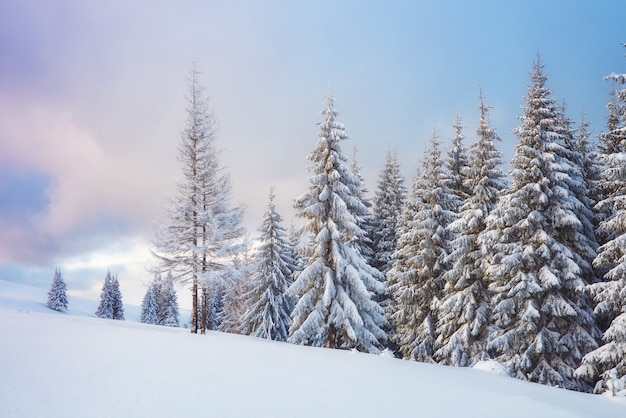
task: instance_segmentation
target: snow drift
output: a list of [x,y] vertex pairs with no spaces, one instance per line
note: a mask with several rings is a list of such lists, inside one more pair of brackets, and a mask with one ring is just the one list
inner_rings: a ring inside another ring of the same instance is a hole
[[[527,417],[626,417],[626,399],[622,396],[615,397],[584,394],[525,382],[481,370],[428,365],[380,356],[279,343],[249,337],[212,332],[204,336],[190,334],[189,330],[94,318],[97,302],[69,297],[68,313],[55,312],[45,307],[46,291],[0,280],[0,417],[123,417],[140,416],[163,417],[191,416],[232,417]],[[138,318],[138,308],[126,306],[127,319]]]

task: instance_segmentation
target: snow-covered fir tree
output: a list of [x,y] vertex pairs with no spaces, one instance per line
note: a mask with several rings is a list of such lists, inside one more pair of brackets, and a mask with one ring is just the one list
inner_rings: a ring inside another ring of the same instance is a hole
[[217,318],[219,322],[218,331],[238,334],[242,334],[243,320],[246,313],[250,308],[249,301],[246,297],[251,288],[251,278],[254,267],[251,249],[251,245],[249,240],[246,236],[244,249],[233,261],[234,268],[229,275],[222,277],[223,283],[223,287],[222,306]]
[[180,325],[179,320],[179,309],[177,293],[174,287],[173,279],[170,273],[165,279],[161,281],[159,288],[158,313],[158,325],[177,327]]
[[505,188],[504,173],[501,169],[501,153],[495,148],[495,142],[501,139],[491,127],[489,119],[489,108],[485,105],[481,91],[480,100],[480,120],[477,130],[478,140],[471,145],[468,158],[468,165],[463,171],[464,181],[463,186],[468,196],[460,208],[457,220],[449,225],[449,229],[457,234],[452,244],[452,250],[448,258],[450,269],[443,274],[445,282],[445,296],[440,305],[437,331],[439,348],[435,354],[437,363],[458,366],[469,366],[487,358],[486,341],[491,312],[491,296],[487,288],[481,266],[482,254],[478,239],[479,235],[485,230],[486,218],[495,206],[500,191]]
[[249,277],[241,275],[225,280],[224,291],[222,299],[222,308],[219,312],[217,318],[219,323],[217,329],[222,332],[238,334],[242,333],[243,320],[245,315],[249,308],[248,304],[249,300],[244,296],[250,291],[250,286]]
[[58,267],[55,271],[54,277],[50,288],[48,294],[47,305],[50,309],[58,311],[63,312],[67,311],[68,303],[66,292],[66,284],[63,278],[61,270]]
[[112,275],[111,271],[107,271],[104,283],[102,287],[99,306],[95,314],[97,317],[118,320],[124,320],[124,311],[121,292],[119,286],[119,282],[117,276]]
[[318,124],[319,130],[317,144],[308,157],[312,164],[309,190],[296,199],[294,203],[298,216],[305,219],[304,232],[313,237],[313,247],[308,251],[309,257],[307,265],[287,291],[289,296],[299,298],[292,314],[289,341],[293,343],[372,352],[379,352],[386,340],[386,334],[383,329],[387,324],[381,307],[372,299],[384,291],[380,272],[370,266],[355,245],[365,234],[359,223],[358,215],[365,212],[364,204],[353,191],[358,185],[358,180],[348,165],[347,159],[341,149],[340,142],[347,138],[344,126],[336,120],[338,113],[334,106],[335,99],[329,95],[323,113],[324,121]]
[[208,330],[219,330],[220,320],[222,315],[225,289],[225,283],[220,280],[208,284],[202,288],[202,293],[199,302],[197,315],[201,324],[204,323],[201,329]]
[[269,204],[260,230],[261,234],[259,241],[260,245],[257,250],[253,261],[255,268],[251,278],[251,289],[245,297],[250,307],[244,317],[242,330],[244,334],[251,335],[262,338],[280,341],[286,341],[288,337],[291,310],[293,309],[292,298],[286,296],[285,291],[291,285],[293,273],[296,267],[292,254],[291,244],[288,239],[285,228],[281,225],[282,219],[275,209],[273,187],[270,191]]
[[151,281],[142,300],[140,318],[140,322],[148,324],[158,324],[158,315],[159,291],[160,281],[157,277],[156,279]]
[[380,174],[374,199],[373,212],[373,235],[374,257],[371,264],[384,275],[391,269],[393,262],[393,254],[396,249],[398,225],[407,192],[400,169],[396,154],[388,150],[386,155],[385,164]]
[[468,166],[468,150],[464,143],[466,138],[463,132],[464,127],[461,122],[461,117],[457,115],[455,123],[453,126],[455,130],[455,135],[452,140],[451,148],[448,150],[446,164],[446,179],[447,185],[453,192],[457,198],[455,204],[454,211],[457,212],[463,202],[468,198],[471,191],[466,185],[465,178],[465,171]]
[[144,323],[177,327],[179,327],[177,294],[174,288],[172,277],[169,274],[165,280],[160,275],[156,275],[149,285],[145,295],[142,301],[140,321]]
[[596,347],[597,328],[585,299],[579,291],[586,283],[578,263],[580,257],[571,246],[572,234],[582,239],[582,226],[578,209],[581,205],[570,187],[578,167],[567,158],[568,152],[559,121],[560,115],[548,88],[539,56],[534,65],[521,123],[515,130],[518,141],[512,163],[512,183],[487,219],[486,232],[480,235],[480,243],[486,255],[485,277],[493,294],[493,322],[496,328],[489,338],[487,347],[497,359],[507,364],[513,375],[530,381],[577,390],[588,388],[572,375],[583,355]]
[[398,348],[400,356],[405,359],[427,362],[433,362],[433,356],[436,350],[436,328],[438,317],[439,302],[443,295],[444,282],[442,275],[448,268],[446,263],[452,234],[446,229],[455,216],[453,210],[456,203],[456,196],[447,186],[444,163],[441,154],[440,144],[434,134],[430,146],[425,155],[421,174],[416,178],[403,210],[398,231],[397,250],[394,254],[394,264],[387,276],[389,290],[391,297],[388,309],[388,318],[395,328],[393,342]]
[[354,184],[350,185],[352,194],[364,204],[355,206],[355,212],[353,215],[357,220],[357,224],[365,233],[361,236],[355,238],[353,243],[355,246],[365,258],[368,264],[372,265],[374,254],[372,235],[374,228],[374,222],[370,210],[372,205],[367,196],[368,191],[365,185],[365,182],[360,172],[361,168],[357,161],[357,149],[355,145],[353,155],[353,157],[350,168],[355,180]]
[[[623,117],[625,103],[619,99],[617,90],[613,87],[610,92],[610,100],[606,107],[609,113],[607,120],[607,130],[599,134],[599,139],[597,160],[599,167],[600,176],[596,184],[597,203],[595,209],[598,226],[596,234],[601,245],[606,243],[614,237],[608,236],[604,228],[600,228],[599,224],[612,216],[615,197],[623,195],[626,188],[626,181],[620,173],[623,163],[619,158],[626,149],[626,135],[623,130],[621,121]],[[602,270],[602,274],[607,272]]]
[[606,215],[600,223],[600,231],[606,242],[599,247],[597,256],[593,263],[598,270],[606,272],[603,281],[587,286],[586,290],[593,298],[596,304],[595,313],[601,322],[608,325],[603,337],[604,344],[584,357],[581,367],[575,373],[591,383],[609,379],[613,375],[619,378],[626,375],[626,181],[624,177],[626,170],[626,74],[613,74],[608,77],[623,89],[613,92],[611,102],[606,106],[609,111],[608,131],[600,135],[601,142],[599,158],[605,167],[601,180],[604,199],[597,204],[598,211]]
[[[575,137],[575,151],[580,154],[582,161],[580,165],[582,177],[586,185],[587,196],[591,211],[591,220],[593,231],[593,237],[596,243],[596,252],[602,240],[598,235],[600,222],[603,217],[595,209],[598,203],[602,200],[600,186],[602,179],[603,166],[598,159],[598,154],[597,145],[590,140],[591,133],[589,130],[590,122],[586,120],[584,112],[581,117]],[[605,272],[595,269],[594,278],[597,281],[601,280]]]
[[[570,191],[574,198],[570,205],[570,209],[576,214],[580,224],[579,228],[561,227],[559,231],[565,244],[572,249],[578,266],[581,270],[581,276],[586,283],[592,283],[596,281],[596,276],[592,264],[598,245],[595,234],[593,202],[589,196],[592,185],[592,178],[586,176],[592,174],[588,171],[590,162],[589,155],[585,156],[580,151],[580,140],[577,136],[571,120],[565,114],[566,108],[564,104],[556,108],[557,114],[557,130],[563,141],[563,146],[555,149],[555,153],[563,160],[570,163],[572,167],[567,171],[567,176],[562,176],[562,181]],[[588,305],[585,309],[589,309]]]
[[232,274],[232,258],[241,250],[240,239],[245,231],[239,226],[243,215],[242,208],[230,205],[231,185],[229,177],[220,166],[216,147],[217,129],[214,114],[208,110],[208,102],[199,80],[200,73],[193,67],[189,82],[187,119],[179,147],[179,159],[182,165],[183,181],[178,184],[178,196],[172,198],[168,210],[168,222],[158,227],[156,233],[154,255],[157,261],[155,270],[159,272],[170,271],[174,280],[179,283],[191,285],[192,297],[192,314],[191,333],[197,333],[200,324],[198,318],[198,297],[199,289],[208,287],[213,282]]

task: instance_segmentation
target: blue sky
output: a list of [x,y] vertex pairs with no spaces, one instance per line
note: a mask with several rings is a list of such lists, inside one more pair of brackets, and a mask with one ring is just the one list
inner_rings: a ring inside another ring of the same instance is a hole
[[175,153],[184,120],[186,77],[193,61],[198,65],[220,125],[219,147],[233,182],[233,202],[247,205],[245,225],[253,237],[266,207],[269,187],[274,184],[278,207],[288,226],[292,218],[291,201],[308,187],[307,155],[314,146],[324,96],[331,88],[350,138],[343,147],[350,155],[355,145],[368,188],[373,191],[388,148],[397,150],[408,185],[434,128],[445,145],[452,136],[455,117],[460,114],[469,143],[475,139],[479,86],[492,109],[492,123],[504,141],[499,145],[507,162],[512,156],[516,140],[511,131],[517,124],[533,61],[540,52],[550,87],[558,99],[566,101],[570,117],[577,121],[584,109],[595,133],[602,131],[606,118],[605,106],[611,86],[603,77],[612,72],[626,72],[624,17],[626,5],[623,1],[385,1],[144,1],[0,0],[0,229],[0,278],[48,287],[56,266],[63,268],[70,291],[97,296],[107,268],[118,273],[127,301],[137,303],[143,294],[153,223],[163,219],[162,203],[181,173]]

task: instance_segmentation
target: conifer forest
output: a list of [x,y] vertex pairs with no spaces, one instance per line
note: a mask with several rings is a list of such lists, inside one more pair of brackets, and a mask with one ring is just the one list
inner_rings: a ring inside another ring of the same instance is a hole
[[[267,184],[267,209],[256,234],[248,235],[241,225],[244,206],[231,204],[232,181],[220,161],[216,118],[196,66],[189,74],[185,128],[179,138],[178,157],[183,178],[164,208],[168,220],[155,227],[150,271],[155,274],[141,305],[141,322],[170,326],[188,326],[193,334],[216,330],[297,344],[378,354],[385,351],[405,360],[469,368],[484,359],[501,363],[513,378],[577,391],[601,393],[626,376],[626,74],[611,73],[605,76],[608,95],[606,127],[593,136],[584,117],[573,119],[561,98],[554,95],[540,54],[531,65],[517,125],[511,128],[517,142],[512,161],[503,162],[499,134],[491,127],[489,101],[477,87],[478,126],[463,126],[461,114],[453,122],[455,136],[443,140],[434,131],[412,178],[403,178],[396,153],[389,148],[374,191],[367,190],[360,165],[346,143],[348,135],[332,93],[328,93],[319,116],[311,115],[311,123],[317,122],[317,138],[311,138],[308,186],[299,196],[290,196],[297,218],[289,225],[276,210],[274,186]],[[107,273],[97,316],[123,320],[124,314],[116,276]],[[58,270],[47,302],[53,310],[67,309],[61,274]],[[190,324],[179,324],[177,297],[191,296]]]

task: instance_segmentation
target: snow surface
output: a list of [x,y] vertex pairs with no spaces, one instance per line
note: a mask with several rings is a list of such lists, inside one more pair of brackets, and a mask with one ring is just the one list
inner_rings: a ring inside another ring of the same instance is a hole
[[626,398],[583,394],[521,381],[483,370],[430,365],[361,353],[306,347],[216,332],[196,336],[184,329],[134,323],[139,314],[139,307],[126,306],[127,322],[94,318],[98,302],[70,297],[67,314],[46,308],[46,291],[0,280],[0,417],[170,417],[187,416],[236,417],[592,417],[626,417]]

